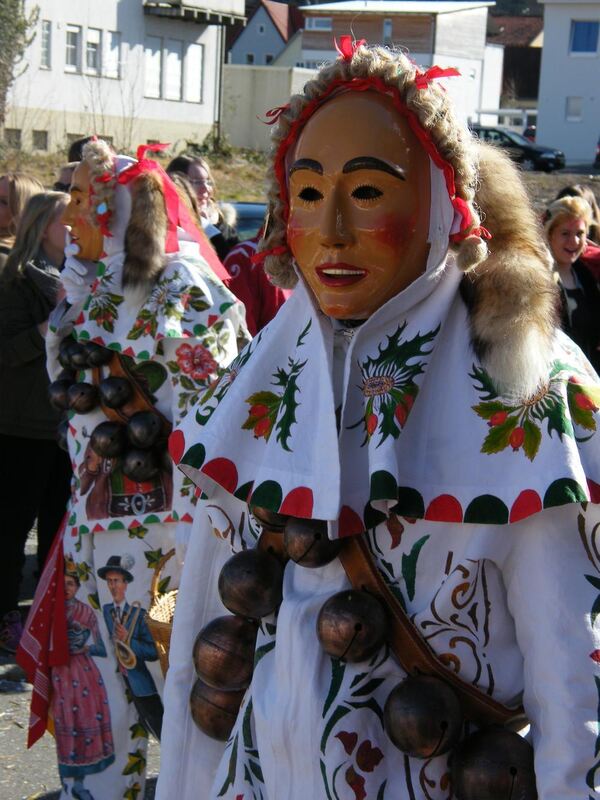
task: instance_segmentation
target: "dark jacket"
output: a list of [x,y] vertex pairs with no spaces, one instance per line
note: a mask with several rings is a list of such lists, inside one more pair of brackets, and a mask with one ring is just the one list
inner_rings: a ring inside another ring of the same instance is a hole
[[596,371],[600,373],[600,352],[597,348],[600,344],[600,291],[594,278],[585,266],[578,260],[573,265],[573,270],[577,278],[578,286],[576,290],[566,290],[561,286],[561,326],[564,331],[583,351]]
[[0,434],[36,439],[55,439],[60,414],[51,407],[48,398],[49,379],[46,370],[45,340],[36,326],[47,320],[50,312],[55,305],[60,282],[59,272],[40,258],[26,264],[23,273],[9,280],[4,275],[0,281]]

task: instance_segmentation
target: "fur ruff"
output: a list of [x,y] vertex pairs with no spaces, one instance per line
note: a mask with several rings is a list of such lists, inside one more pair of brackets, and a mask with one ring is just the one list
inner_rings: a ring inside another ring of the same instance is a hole
[[165,246],[167,230],[167,217],[161,179],[153,173],[142,173],[139,177],[135,178],[130,187],[132,203],[130,219],[125,233],[125,261],[123,271],[123,287],[144,289],[153,285],[165,266]]
[[554,333],[558,323],[558,290],[552,276],[552,261],[539,223],[534,213],[517,169],[508,158],[492,146],[481,144],[479,148],[480,182],[475,196],[484,224],[492,234],[488,258],[463,278],[463,295],[469,308],[472,340],[476,353],[500,392],[506,396],[523,399],[532,396],[548,379]]

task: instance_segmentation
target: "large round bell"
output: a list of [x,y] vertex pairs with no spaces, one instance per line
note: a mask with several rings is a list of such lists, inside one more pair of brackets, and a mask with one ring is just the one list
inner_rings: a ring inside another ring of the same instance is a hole
[[90,445],[93,451],[102,458],[114,458],[121,455],[124,451],[126,444],[126,432],[125,427],[122,423],[110,421],[106,421],[99,424],[92,433],[90,440]]
[[105,365],[113,358],[114,353],[115,352],[94,342],[87,342],[84,346],[89,366],[97,367]]
[[338,593],[329,598],[321,608],[317,621],[317,634],[322,647],[332,657],[351,662],[359,662],[367,659],[380,648],[384,641],[388,630],[388,622],[386,612],[379,600],[369,593],[359,590],[347,590]]
[[88,366],[87,357],[87,353],[83,345],[73,340],[71,344],[68,348],[68,356],[70,365],[74,369],[82,369]]
[[66,410],[70,408],[68,390],[73,384],[73,380],[63,379],[58,379],[49,384],[48,391],[49,401],[53,407],[59,410]]
[[260,524],[261,526],[265,527],[274,532],[283,530],[289,517],[269,510],[263,507],[252,505],[250,509],[253,515]]
[[84,382],[78,382],[70,386],[68,390],[68,400],[69,408],[78,413],[85,414],[93,410],[98,405],[98,391],[96,386],[92,384]]
[[476,732],[463,741],[454,752],[452,763],[452,781],[456,800],[537,800],[533,747],[517,733],[499,726],[492,726]]
[[330,540],[327,533],[327,522],[320,520],[303,519],[290,517],[285,525],[284,534],[284,547],[289,557],[295,562],[304,567],[313,568],[324,566],[338,556],[342,546],[342,540]]
[[115,376],[111,376],[101,381],[99,385],[100,396],[102,404],[110,408],[119,408],[126,404],[133,396],[133,389],[130,381],[126,378]]
[[75,340],[69,335],[61,340],[59,345],[58,356],[58,360],[62,367],[66,369],[70,369],[71,365],[69,355],[69,350],[70,346]]
[[211,687],[230,691],[244,689],[250,684],[254,663],[254,653],[257,634],[257,626],[255,622],[235,615],[227,615],[216,618],[202,629],[197,636],[193,648],[193,660],[198,677]]
[[156,413],[149,411],[141,411],[134,414],[129,420],[127,426],[127,431],[129,439],[133,446],[143,449],[147,449],[153,446],[160,436],[162,429],[162,424],[161,419]]
[[431,676],[408,676],[393,689],[387,699],[384,709],[384,721],[387,734],[397,748],[411,757],[425,759],[446,753],[457,743],[461,733],[463,719],[459,701],[453,689],[441,680]]
[[224,565],[219,576],[218,587],[221,600],[228,610],[243,617],[259,619],[275,611],[281,602],[282,592],[283,566],[270,552],[253,549],[240,552],[231,557]]
[[225,691],[209,687],[198,678],[193,686],[190,696],[190,709],[193,720],[200,730],[210,737],[222,741],[227,740],[233,728],[246,690],[236,691]]
[[68,445],[68,440],[69,422],[65,419],[58,424],[56,440],[59,447],[63,450],[68,453],[69,452]]
[[121,468],[123,473],[132,480],[138,482],[145,482],[156,476],[159,470],[159,466],[157,457],[152,451],[136,449],[129,449],[124,455],[121,462]]

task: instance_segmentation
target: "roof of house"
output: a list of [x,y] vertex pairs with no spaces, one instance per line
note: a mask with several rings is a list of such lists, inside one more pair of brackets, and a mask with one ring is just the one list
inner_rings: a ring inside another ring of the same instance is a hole
[[373,13],[389,15],[400,14],[440,14],[494,6],[494,0],[468,0],[461,2],[454,2],[452,0],[344,0],[340,2],[334,2],[311,5],[300,7],[300,11],[320,14],[325,12],[329,14],[366,13]]
[[543,29],[543,18],[535,16],[494,16],[489,18],[487,38],[489,42],[506,46],[528,47]]
[[276,2],[273,0],[262,0],[254,13],[260,8],[263,7],[269,16],[284,42],[288,42],[294,33],[299,29],[303,27],[303,16],[295,6],[291,6],[283,2]]

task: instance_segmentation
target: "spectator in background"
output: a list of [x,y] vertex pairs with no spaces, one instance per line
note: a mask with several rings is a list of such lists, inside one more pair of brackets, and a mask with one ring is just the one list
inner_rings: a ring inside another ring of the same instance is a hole
[[600,210],[594,193],[590,186],[582,184],[575,184],[564,187],[559,193],[556,199],[571,196],[583,198],[590,206],[592,213],[592,222],[588,230],[587,237],[587,244],[580,258],[581,263],[589,269],[596,281],[600,281]]
[[73,173],[78,163],[79,162],[73,161],[59,168],[57,179],[53,185],[54,191],[69,192]]
[[55,440],[59,414],[52,408],[48,399],[48,376],[46,370],[45,339],[49,314],[58,301],[66,228],[60,218],[70,198],[61,192],[37,193],[30,198],[22,213],[13,247],[0,280],[0,447],[3,455],[0,461],[0,536],[5,569],[0,588],[0,648],[15,653],[22,629],[17,603],[27,536],[37,516],[38,564],[40,572],[62,518],[69,494],[71,470],[68,455],[60,449]]
[[597,373],[600,369],[600,353],[597,348],[600,341],[600,292],[596,283],[588,270],[580,261],[587,244],[587,232],[592,222],[592,212],[588,202],[581,197],[568,196],[554,201],[547,210],[544,220],[545,231],[554,262],[555,277],[561,290],[561,322],[563,330],[578,344],[592,364]]
[[261,233],[255,237],[240,243],[231,250],[225,260],[224,265],[231,277],[229,288],[244,304],[246,308],[246,323],[252,336],[256,335],[276,314],[281,306],[292,292],[276,286],[270,281],[265,272],[262,264],[253,264],[251,259],[256,252]]
[[43,191],[43,186],[37,179],[26,174],[18,173],[8,173],[0,177],[0,272],[3,267],[14,243],[15,234],[21,213],[30,196]]
[[216,198],[216,186],[208,163],[204,158],[181,155],[173,159],[169,164],[166,170],[168,174],[181,173],[187,177],[195,192],[203,228],[222,262],[229,252],[239,242],[235,229],[235,213],[230,206],[218,204]]

